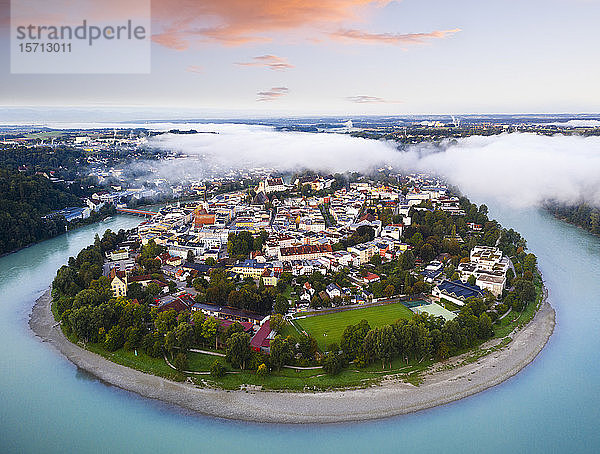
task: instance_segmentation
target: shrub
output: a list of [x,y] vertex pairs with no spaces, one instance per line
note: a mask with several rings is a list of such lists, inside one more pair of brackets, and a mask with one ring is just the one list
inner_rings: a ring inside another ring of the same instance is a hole
[[211,366],[210,369],[210,373],[212,377],[216,378],[220,378],[224,376],[226,372],[225,368],[221,363],[219,360],[215,360]]
[[174,362],[174,365],[178,371],[184,371],[187,369],[188,363],[187,355],[181,352],[176,355]]

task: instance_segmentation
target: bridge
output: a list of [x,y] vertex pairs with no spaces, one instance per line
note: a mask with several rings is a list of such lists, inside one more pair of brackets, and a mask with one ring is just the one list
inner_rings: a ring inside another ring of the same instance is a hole
[[117,208],[117,212],[119,213],[133,215],[148,217],[150,217],[154,216],[158,214],[157,212],[143,210],[124,208]]

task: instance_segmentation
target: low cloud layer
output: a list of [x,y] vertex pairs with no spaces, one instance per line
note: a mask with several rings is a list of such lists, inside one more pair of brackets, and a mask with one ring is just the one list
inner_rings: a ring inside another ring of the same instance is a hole
[[189,159],[165,163],[161,170],[164,176],[170,173],[181,175],[182,169],[175,171],[175,166],[184,166],[186,174],[204,174],[207,166],[229,169],[243,169],[260,167],[287,170],[310,168],[326,172],[369,171],[387,165],[405,171],[420,171],[438,174],[465,192],[482,200],[491,199],[516,207],[536,206],[551,198],[564,202],[577,202],[583,200],[600,205],[600,137],[558,136],[551,137],[517,133],[486,137],[472,137],[438,145],[419,145],[400,152],[393,143],[351,137],[346,135],[278,132],[268,127],[244,125],[195,125],[196,130],[218,132],[214,134],[181,135],[167,134],[153,138],[152,144],[158,148],[183,152]]
[[571,204],[583,200],[600,205],[600,137],[565,136],[559,135],[550,137],[531,134],[504,134],[500,136],[466,138],[440,152],[423,154],[419,149],[412,149],[406,156],[407,166],[423,170],[429,169],[445,177],[465,192],[483,198],[492,198],[515,207],[525,207],[538,205],[549,199],[553,199]]

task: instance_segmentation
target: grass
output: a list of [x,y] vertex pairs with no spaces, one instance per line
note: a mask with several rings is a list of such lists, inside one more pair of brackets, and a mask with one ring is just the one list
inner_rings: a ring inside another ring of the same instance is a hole
[[130,351],[123,348],[110,353],[99,344],[91,344],[87,343],[86,349],[106,358],[118,364],[144,372],[179,381],[181,380],[182,375],[168,366],[163,358],[154,358],[146,354],[140,349],[137,350],[137,357],[134,351]]
[[192,379],[199,385],[216,387],[226,389],[242,389],[246,386],[260,386],[264,389],[276,390],[303,391],[351,388],[363,388],[378,383],[385,377],[391,375],[410,384],[418,385],[422,380],[421,373],[431,365],[433,361],[424,361],[420,363],[412,360],[408,365],[402,360],[398,358],[393,361],[391,365],[382,370],[381,363],[376,363],[364,368],[357,368],[353,365],[334,376],[327,375],[321,369],[313,370],[296,370],[284,368],[280,371],[273,371],[265,378],[257,377],[254,371],[243,371],[235,370],[222,378],[216,379],[210,376],[196,376]]
[[[215,360],[219,360],[228,372],[224,377],[217,379],[209,375],[188,375],[197,385],[228,389],[243,389],[248,386],[259,386],[263,389],[297,391],[313,391],[347,388],[364,388],[378,383],[385,377],[392,377],[417,386],[423,381],[423,372],[435,362],[431,359],[420,362],[412,360],[408,365],[401,357],[395,359],[383,370],[379,361],[365,368],[358,368],[352,364],[338,375],[332,376],[325,374],[322,369],[306,370],[297,370],[285,368],[280,371],[272,371],[267,377],[259,378],[254,371],[243,371],[232,369],[224,359],[211,355],[189,352],[187,370],[195,372],[208,372]],[[414,314],[399,302],[387,305],[363,308],[293,320],[295,324],[315,337],[321,349],[325,350],[325,343],[339,342],[345,327],[365,319],[374,327],[391,323],[400,318],[410,319]],[[176,381],[183,381],[187,376],[174,370],[161,358],[152,358],[140,349],[136,353],[122,348],[114,352],[109,352],[103,348],[102,344],[88,344],[84,346],[89,350],[121,365]],[[542,283],[540,277],[536,276],[535,283],[538,297],[520,313],[514,312],[494,326],[496,338],[503,338],[499,344],[489,349],[482,349],[478,346],[467,348],[457,354],[471,352],[460,365],[472,362],[509,344],[512,339],[508,335],[513,329],[523,326],[530,321],[540,304],[542,297]],[[296,330],[293,326],[287,325],[283,334],[298,335]],[[77,342],[72,336],[68,336],[72,342]]]
[[508,336],[515,328],[525,326],[533,317],[538,309],[543,297],[543,288],[541,278],[537,273],[534,282],[536,289],[536,297],[535,301],[528,303],[521,313],[513,310],[508,316],[500,320],[499,324],[494,324],[494,338],[502,338]]
[[319,347],[322,351],[326,351],[326,345],[340,342],[343,331],[349,325],[357,324],[363,319],[367,320],[372,328],[375,327],[390,324],[399,319],[410,319],[415,314],[401,303],[386,304],[386,305],[363,308],[328,314],[313,316],[294,320],[295,323],[315,338]]

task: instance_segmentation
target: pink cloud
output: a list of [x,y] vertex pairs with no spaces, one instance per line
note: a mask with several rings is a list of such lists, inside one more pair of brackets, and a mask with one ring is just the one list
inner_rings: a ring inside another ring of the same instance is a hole
[[178,50],[186,49],[191,44],[197,42],[217,42],[228,45],[238,45],[252,42],[269,41],[273,39],[268,34],[295,30],[305,27],[321,27],[333,24],[339,25],[342,21],[360,19],[357,9],[369,5],[383,6],[392,0],[261,0],[257,1],[243,0],[203,0],[199,1],[181,0],[152,0],[154,28],[159,30],[153,40],[158,44]]
[[274,87],[266,91],[261,91],[257,93],[258,96],[257,101],[270,101],[275,100],[279,98],[288,94],[290,90],[286,87]]
[[187,72],[198,73],[198,74],[203,72],[203,68],[201,66],[195,65],[189,65],[186,69]]
[[242,66],[251,66],[264,67],[268,68],[272,70],[286,70],[295,67],[289,63],[285,58],[279,57],[272,55],[263,55],[261,56],[253,57],[251,62],[239,62],[235,64]]
[[330,34],[331,38],[348,41],[355,41],[372,44],[396,44],[413,45],[424,44],[433,39],[443,39],[451,36],[463,30],[457,28],[449,30],[437,30],[432,32],[422,33],[410,33],[406,34],[392,33],[371,33],[354,29],[342,29]]
[[353,96],[348,96],[346,99],[351,102],[364,104],[371,103],[399,103],[402,101],[391,101],[384,98],[374,96],[360,95]]

